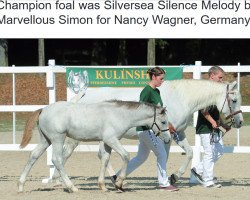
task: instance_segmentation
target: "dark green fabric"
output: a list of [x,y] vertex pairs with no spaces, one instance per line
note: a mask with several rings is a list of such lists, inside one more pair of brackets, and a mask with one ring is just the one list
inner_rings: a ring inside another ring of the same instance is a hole
[[[160,106],[163,106],[163,103],[160,95],[160,91],[156,88],[157,89],[154,89],[150,86],[148,85],[141,91],[140,96],[140,102],[145,102]],[[137,127],[136,130],[138,131],[142,131],[147,130],[151,127],[141,126],[143,127]]]
[[[210,133],[213,129],[213,128],[211,124],[204,116],[200,110],[198,113],[198,116],[196,128],[196,134],[201,134]],[[215,121],[218,121],[220,116],[219,112],[216,106],[211,106],[208,108],[208,112]]]

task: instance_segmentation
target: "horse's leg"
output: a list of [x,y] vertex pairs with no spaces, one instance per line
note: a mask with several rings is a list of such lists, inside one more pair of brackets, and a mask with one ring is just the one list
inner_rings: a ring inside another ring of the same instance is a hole
[[186,158],[181,166],[178,170],[178,171],[171,175],[171,183],[174,184],[185,172],[189,164],[193,157],[193,152],[192,148],[189,143],[186,137],[184,132],[180,132],[179,134],[178,132],[179,138],[178,145],[184,150],[186,154]]
[[107,165],[107,170],[110,177],[116,175],[116,174],[112,166],[110,160]]
[[[64,143],[63,150],[63,164],[64,166],[67,160],[72,154],[75,148],[78,146],[79,142],[79,141],[67,137]],[[52,180],[56,181],[56,182],[60,183],[59,179],[60,177],[60,175],[57,169],[56,170],[55,168],[54,173],[52,177]]]
[[104,141],[104,142],[120,155],[123,161],[123,164],[118,177],[115,184],[117,189],[119,189],[123,191],[122,186],[123,186],[123,182],[126,177],[127,166],[130,158],[129,155],[129,154],[123,147],[120,142],[117,138],[113,138],[106,141]]
[[59,173],[66,186],[69,190],[69,192],[75,192],[79,190],[73,185],[73,184],[70,180],[64,169],[63,162],[63,146],[65,138],[65,135],[59,134],[61,135],[57,135],[54,139],[53,137],[52,146],[52,161]]
[[[101,167],[99,176],[98,180],[98,184],[99,188],[103,191],[108,191],[108,189],[106,188],[104,180],[105,180],[105,174],[107,166],[109,162],[111,151],[112,150],[109,146],[102,142],[101,144],[100,142],[101,154],[102,154],[100,158],[100,155],[99,157],[101,160]],[[100,150],[99,149],[99,153],[98,155],[100,154]]]
[[[102,140],[99,145],[98,159],[99,158],[101,160],[103,156],[104,152],[105,153],[104,147],[104,143]],[[108,172],[110,177],[116,175],[115,171],[114,171],[110,161],[109,161],[106,168]]]
[[26,178],[28,175],[32,167],[37,160],[44,152],[49,146],[50,145],[49,141],[47,141],[43,135],[41,133],[40,142],[36,147],[31,153],[27,163],[20,177],[18,184],[18,192],[23,192],[24,188],[24,183],[25,185]]

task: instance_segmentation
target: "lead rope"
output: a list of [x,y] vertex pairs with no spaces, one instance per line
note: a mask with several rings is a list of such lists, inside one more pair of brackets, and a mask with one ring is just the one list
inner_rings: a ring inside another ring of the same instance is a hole
[[227,99],[228,101],[228,97],[229,85],[227,83],[227,87],[226,96],[222,107],[220,113],[222,113],[222,111],[225,105],[226,101]]
[[179,136],[177,132],[174,132],[173,134],[173,138],[176,143],[178,144],[180,140]]
[[210,134],[210,144],[212,145],[214,143],[218,143],[224,136],[226,132],[224,132],[219,128],[215,128],[217,129],[213,129],[213,130]]

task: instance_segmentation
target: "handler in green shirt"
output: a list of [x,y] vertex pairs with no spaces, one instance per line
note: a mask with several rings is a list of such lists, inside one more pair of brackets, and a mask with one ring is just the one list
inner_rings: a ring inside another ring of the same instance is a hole
[[[148,157],[151,151],[152,150],[157,158],[157,170],[159,186],[160,190],[171,191],[177,191],[178,189],[169,183],[168,177],[166,171],[167,155],[164,145],[164,142],[158,137],[157,137],[149,127],[143,127],[137,127],[137,131],[139,139],[138,151],[135,157],[129,161],[127,170],[126,174],[128,175],[136,169],[142,164],[143,164]],[[150,103],[156,105],[162,106],[163,105],[159,90],[157,89],[164,81],[165,71],[158,67],[154,67],[156,68],[149,69],[147,72],[150,78],[150,81],[140,93],[140,101]],[[119,172],[111,178],[112,182],[114,182]],[[175,129],[173,127],[169,127],[170,131]]]
[[[157,88],[153,88],[149,85],[148,85],[141,91],[140,96],[140,102],[146,102],[156,105],[163,106],[162,100],[161,99],[160,92]],[[143,126],[141,127],[137,127],[136,130],[137,132],[140,131],[148,130],[150,128]]]

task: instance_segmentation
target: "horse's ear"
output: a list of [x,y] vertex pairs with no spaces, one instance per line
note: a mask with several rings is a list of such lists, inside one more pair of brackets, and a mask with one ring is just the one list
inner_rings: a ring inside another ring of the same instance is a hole
[[238,85],[237,81],[235,81],[229,84],[229,90],[233,90],[237,89],[237,85]]

